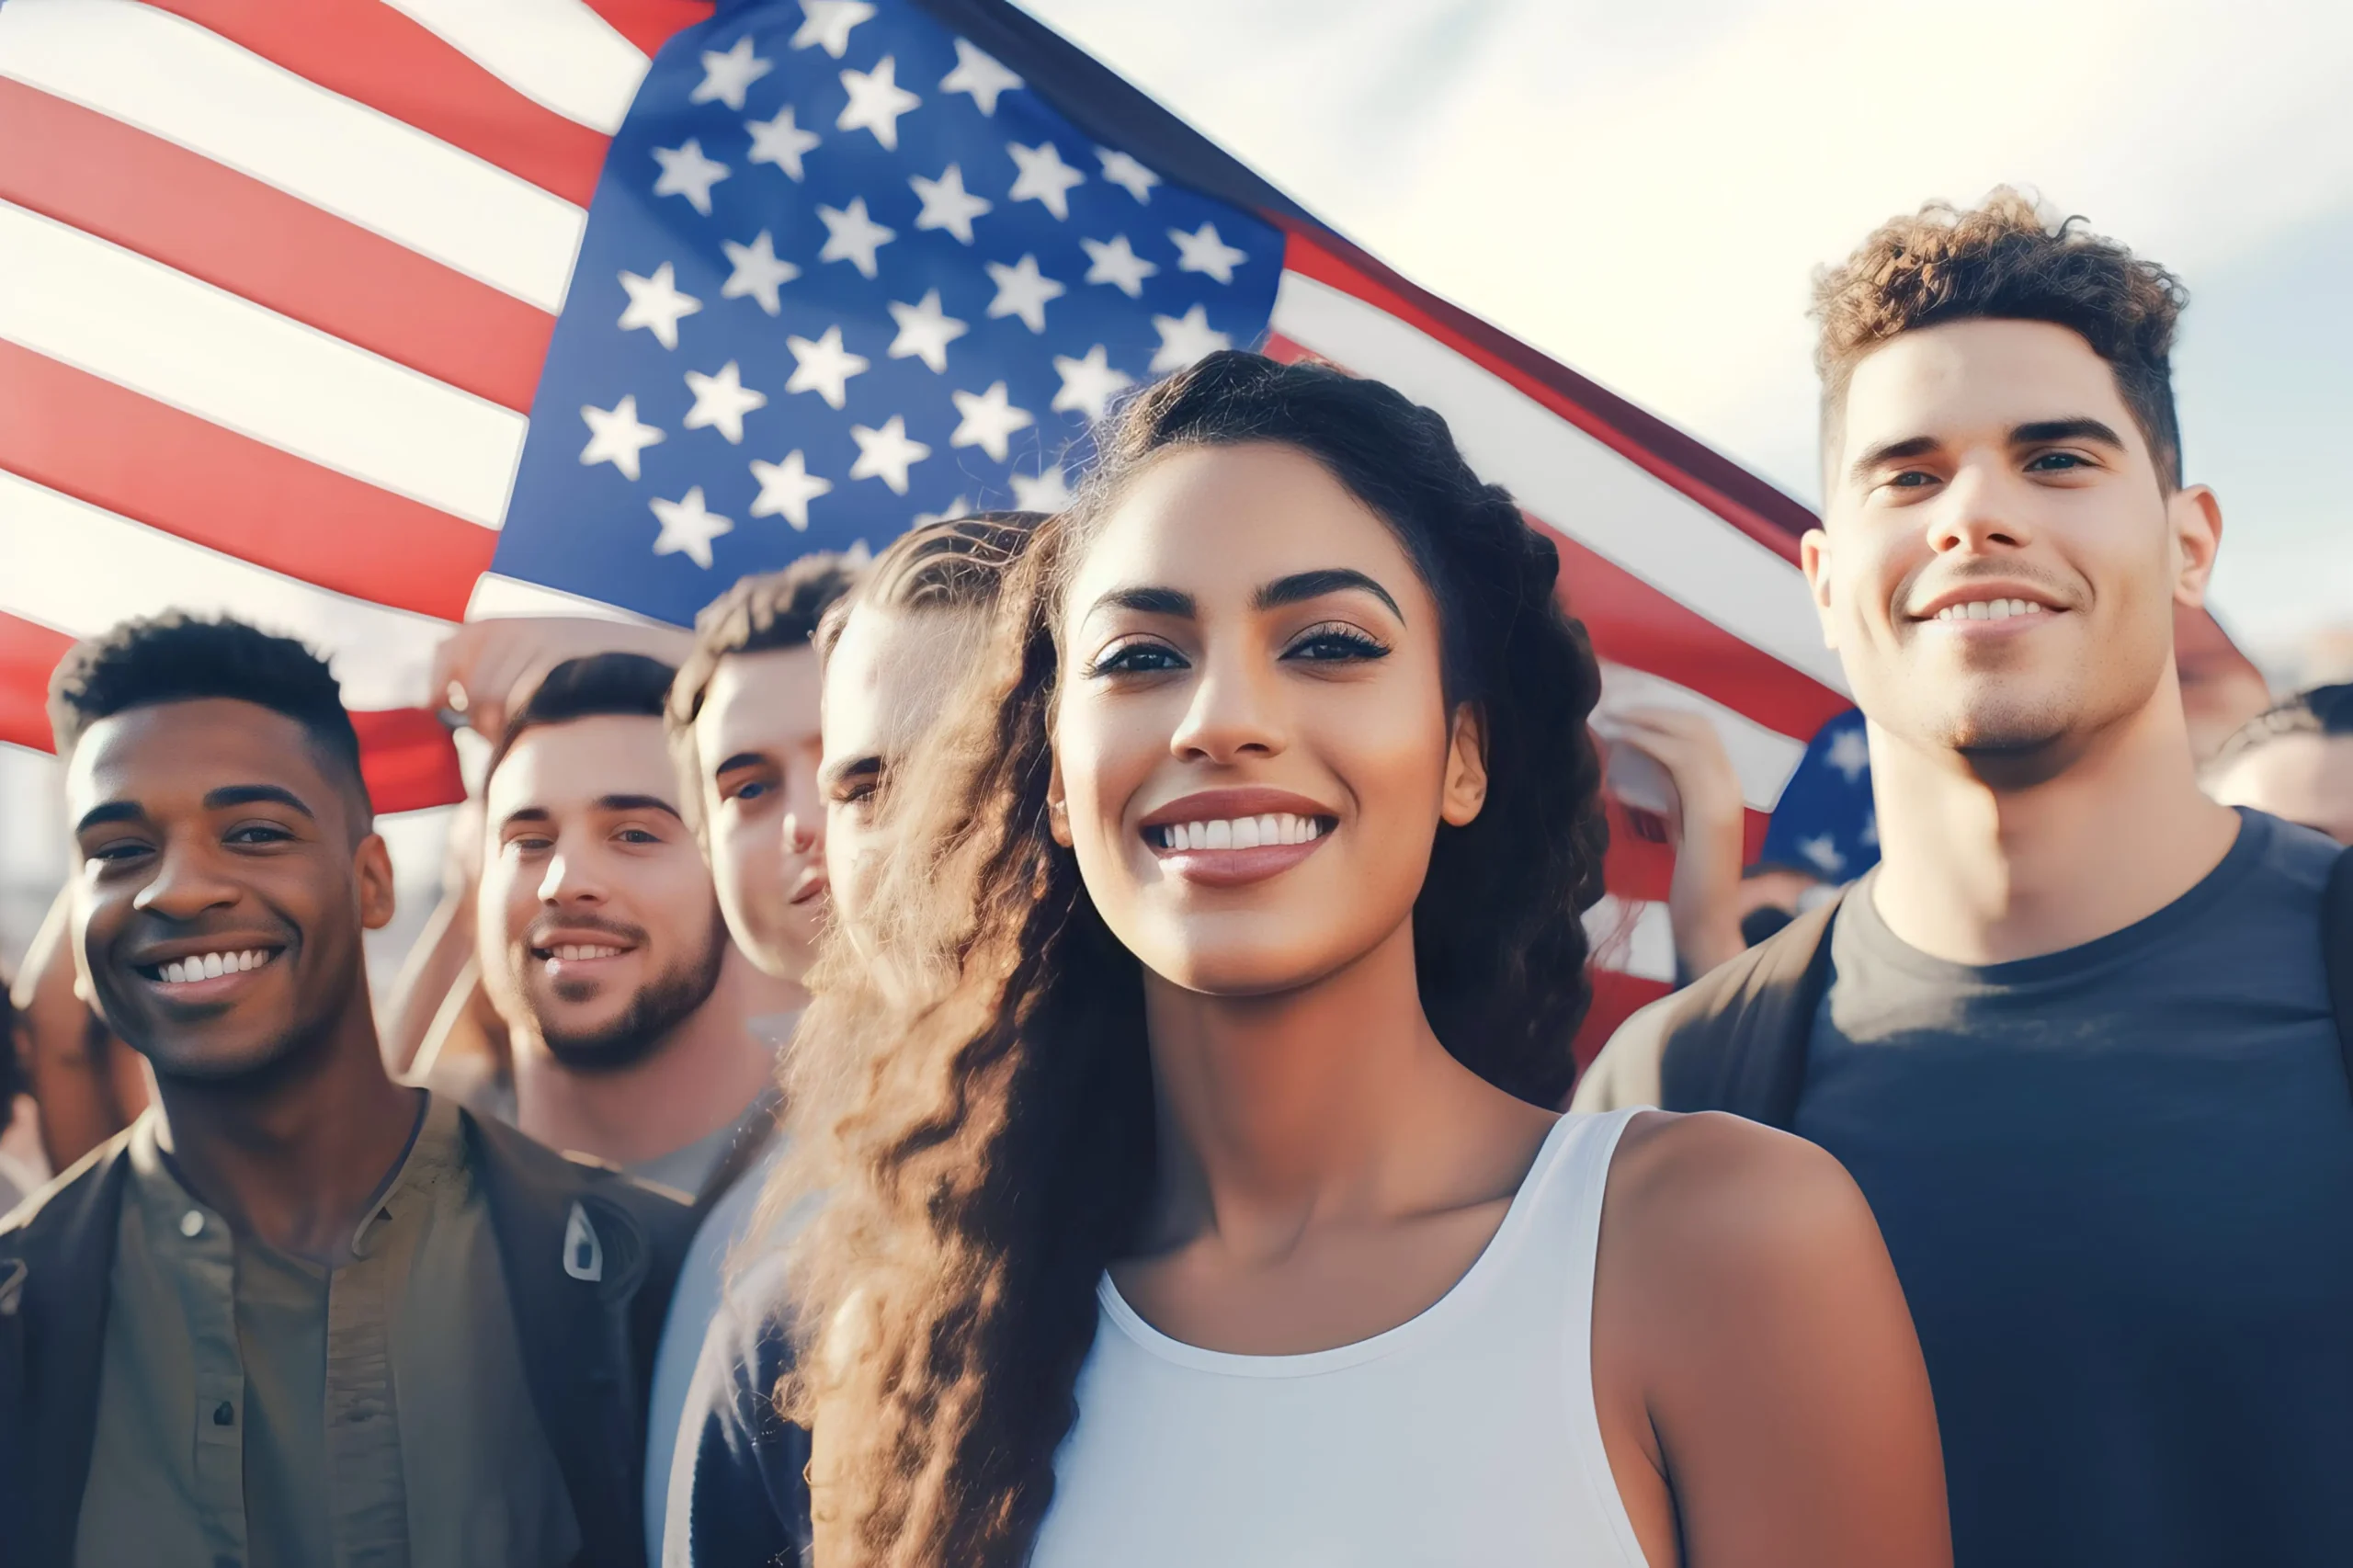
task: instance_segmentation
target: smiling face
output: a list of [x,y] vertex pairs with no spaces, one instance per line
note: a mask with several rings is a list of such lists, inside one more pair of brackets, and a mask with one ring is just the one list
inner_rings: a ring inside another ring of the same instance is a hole
[[729,654],[718,665],[695,722],[695,746],[704,777],[698,781],[713,880],[727,926],[755,964],[772,978],[798,982],[809,966],[825,910],[825,809],[816,778],[821,753],[818,663],[814,648],[806,646]]
[[1902,333],[1855,366],[1827,468],[1824,528],[1806,537],[1803,559],[1827,641],[1838,651],[1858,701],[1876,726],[1925,744],[1968,753],[2024,753],[2090,736],[2170,699],[2173,605],[2199,603],[2219,535],[2219,512],[2202,486],[2168,493],[2109,367],[2076,333],[2043,323],[1976,319]]
[[1264,994],[1308,984],[1364,956],[1404,927],[1425,879],[1438,824],[1472,821],[1484,796],[1477,724],[1445,702],[1437,607],[1392,528],[1313,459],[1291,448],[1263,444],[1178,449],[1156,460],[1131,483],[1086,547],[1065,595],[1054,754],[1054,834],[1074,847],[1088,894],[1118,938],[1156,975],[1185,989],[1217,994]]
[[75,939],[107,1023],[167,1077],[226,1080],[266,1069],[314,1047],[351,1008],[367,1006],[361,931],[387,924],[394,909],[391,869],[383,840],[361,829],[350,783],[337,777],[298,721],[247,701],[214,698],[134,709],[95,722],[73,749],[65,783],[79,864],[71,903]]
[[511,1025],[541,1040],[558,1061],[576,1070],[617,1069],[645,1058],[709,998],[717,982],[728,938],[716,906],[710,875],[675,804],[676,782],[657,718],[612,715],[536,726],[521,733],[491,777],[484,794],[489,845],[482,877],[478,915],[484,983],[498,1011]]

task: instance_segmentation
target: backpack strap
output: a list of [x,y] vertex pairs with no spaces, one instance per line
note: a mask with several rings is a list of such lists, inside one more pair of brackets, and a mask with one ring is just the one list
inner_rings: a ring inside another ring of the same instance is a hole
[[2335,859],[2325,886],[2322,919],[2323,955],[2328,992],[2339,1045],[2347,1067],[2348,1081],[2353,1081],[2353,849],[2341,850]]
[[1677,999],[1672,1020],[1665,1027],[1660,1077],[1662,1107],[1674,1110],[1722,1109],[1784,1131],[1792,1128],[1805,1076],[1810,1033],[1831,974],[1829,933],[1845,894],[1843,891],[1739,958],[1703,977]]

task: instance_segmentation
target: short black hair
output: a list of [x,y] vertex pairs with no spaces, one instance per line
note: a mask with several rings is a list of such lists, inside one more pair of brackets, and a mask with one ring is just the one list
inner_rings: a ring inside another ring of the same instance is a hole
[[58,756],[67,756],[92,725],[121,712],[176,702],[223,699],[253,703],[297,722],[310,738],[330,776],[347,785],[360,812],[357,825],[364,833],[372,818],[358,736],[326,661],[298,639],[268,632],[232,616],[208,619],[176,611],[122,621],[106,632],[76,643],[61,661],[51,680],[47,707]]
[[493,751],[484,777],[486,782],[527,731],[597,717],[612,716],[663,718],[676,668],[655,658],[633,653],[608,652],[567,660],[554,666],[510,719]]
[[2307,733],[2329,737],[2353,735],[2353,682],[2320,686],[2302,691],[2252,719],[2225,739],[2203,771],[2211,776],[2266,743],[2290,735]]

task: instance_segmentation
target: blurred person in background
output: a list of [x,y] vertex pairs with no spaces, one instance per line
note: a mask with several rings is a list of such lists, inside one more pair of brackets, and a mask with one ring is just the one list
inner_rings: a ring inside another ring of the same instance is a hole
[[69,937],[101,1016],[151,1065],[159,1096],[143,1116],[0,1224],[0,1541],[11,1564],[426,1562],[457,1566],[640,1562],[641,1403],[662,1307],[688,1233],[684,1207],[622,1176],[570,1163],[446,1099],[392,1082],[374,1029],[361,937],[393,915],[392,867],[359,771],[358,743],[326,665],[301,644],[235,621],[133,620],[73,649],[52,680],[51,708],[74,838]]
[[89,1006],[86,982],[79,975],[70,937],[71,884],[60,891],[28,949],[10,994],[16,1014],[26,1095],[39,1107],[38,1134],[49,1170],[63,1171],[129,1126],[150,1102],[147,1071],[140,1056],[116,1038]]
[[2313,687],[2280,703],[2248,722],[2223,743],[2203,772],[2206,791],[2222,804],[2249,807],[2321,832],[2341,845],[2353,844],[2353,683]]
[[[745,1020],[753,1034],[774,1053],[787,1047],[807,994],[801,989],[825,917],[824,806],[819,786],[819,657],[813,642],[822,617],[852,587],[858,562],[831,552],[808,555],[783,571],[744,578],[699,615],[694,642],[669,689],[665,724],[685,812],[710,871],[722,917],[738,950],[775,984],[774,1010]],[[677,1283],[656,1363],[647,1437],[646,1507],[649,1561],[660,1561],[672,1457],[697,1359],[721,1298],[725,1260],[747,1233],[777,1142],[772,1117],[748,1125],[697,1195],[698,1230]]]
[[38,1109],[26,1091],[28,1085],[22,1067],[23,1032],[8,992],[7,974],[0,968],[0,1216],[5,1216],[47,1180],[47,1163],[38,1143]]
[[[851,964],[876,936],[865,926],[868,894],[894,845],[889,807],[894,784],[968,673],[979,648],[1003,578],[1041,517],[1004,511],[923,526],[903,536],[874,559],[853,589],[830,606],[816,634],[816,651],[823,659],[822,844],[835,928],[832,962]],[[781,1261],[772,1253],[752,1259],[713,1315],[695,1373],[671,1466],[665,1562],[723,1565],[776,1560],[807,1540],[806,1435],[779,1418],[770,1396],[789,1356],[789,1332],[780,1307]]]
[[1957,1562],[1968,1568],[2345,1563],[2353,1558],[2353,1103],[2346,1066],[2353,999],[2332,992],[2329,971],[2353,953],[2353,887],[2329,838],[2254,809],[2229,810],[2201,793],[2175,652],[2182,611],[2200,608],[2222,530],[2216,496],[2185,479],[2169,358],[2186,292],[2165,269],[2005,189],[1967,211],[1936,204],[1885,224],[1817,285],[1825,508],[1802,555],[1823,630],[1865,715],[1881,862],[1845,893],[1695,985],[1631,1018],[1601,1055],[1648,1065],[1594,1073],[1597,1082],[1649,1082],[1670,1109],[1729,1108],[1812,1138],[1847,1165],[1877,1213],[1921,1335],[1942,1432]]

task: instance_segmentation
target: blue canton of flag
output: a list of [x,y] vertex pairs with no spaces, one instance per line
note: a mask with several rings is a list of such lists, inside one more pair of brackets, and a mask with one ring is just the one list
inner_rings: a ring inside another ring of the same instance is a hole
[[1282,235],[1257,216],[1166,181],[1123,151],[1097,144],[1004,66],[904,0],[800,0],[731,8],[665,45],[612,143],[539,389],[494,571],[681,624],[742,574],[778,568],[808,551],[880,545],[922,517],[1007,506],[1051,511],[1063,504],[1088,426],[1118,393],[1223,347],[1252,347],[1264,336],[1282,267]]
[[1859,710],[1850,710],[1827,722],[1813,737],[1774,806],[1758,861],[1810,871],[1833,884],[1842,884],[1861,876],[1880,860],[1866,723]]

